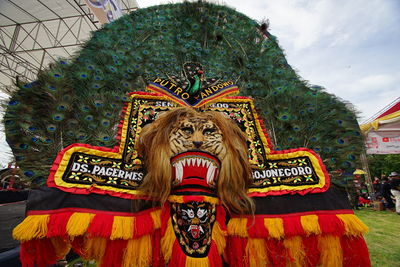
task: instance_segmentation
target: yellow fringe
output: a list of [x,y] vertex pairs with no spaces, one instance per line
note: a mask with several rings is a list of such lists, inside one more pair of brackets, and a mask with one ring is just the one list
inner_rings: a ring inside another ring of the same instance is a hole
[[151,212],[151,215],[155,229],[159,229],[161,226],[161,209]]
[[248,241],[246,249],[246,259],[249,259],[249,266],[252,267],[265,267],[269,265],[268,258],[266,253],[267,249],[265,244],[265,240],[261,238],[249,238]]
[[227,226],[229,235],[233,235],[243,237],[248,237],[247,226],[247,218],[234,218],[230,220]]
[[46,237],[48,229],[47,225],[48,225],[50,215],[31,215],[27,217],[13,230],[13,238],[22,242],[28,241],[36,238],[38,239]]
[[292,257],[293,261],[291,261],[288,257],[287,262],[287,267],[299,267],[306,266],[305,261],[305,254],[303,246],[302,239],[300,236],[294,236],[296,237],[286,238],[282,241],[285,247],[289,252],[291,257]]
[[89,213],[85,213],[75,212],[70,217],[66,227],[67,232],[70,237],[72,237],[84,235],[88,228],[95,214]]
[[321,253],[320,258],[320,262],[318,263],[322,266],[327,267],[335,267],[342,266],[343,260],[343,255],[339,237],[331,235],[321,235],[319,236],[318,237],[318,247]]
[[53,245],[55,249],[56,255],[58,259],[63,259],[67,255],[71,248],[71,246],[69,242],[66,242],[68,241],[64,239],[59,237],[54,237],[56,238],[51,238],[50,240]]
[[[172,195],[168,197],[168,201],[170,202],[179,203],[184,203],[185,201],[185,200],[184,196],[183,196]],[[203,196],[203,201],[206,202],[213,204],[219,204],[220,202],[221,201],[217,198],[208,196]]]
[[151,235],[144,235],[137,239],[129,240],[124,255],[123,262],[122,266],[127,267],[144,267],[151,266],[152,260],[152,252]]
[[223,231],[220,226],[218,222],[215,222],[213,227],[212,234],[212,238],[216,244],[217,245],[218,253],[221,255],[223,253],[226,246],[226,235],[227,235],[226,231]]
[[318,216],[316,215],[306,215],[300,217],[302,227],[306,234],[308,236],[312,234],[318,235],[322,233],[321,232],[320,226],[318,220]]
[[129,216],[114,216],[112,231],[110,236],[110,240],[121,239],[127,240],[132,238],[133,234],[134,220],[136,218]]
[[264,224],[265,226],[268,230],[270,237],[277,239],[280,239],[284,237],[284,231],[283,220],[280,218],[268,218],[264,219]]
[[174,195],[170,195],[168,198],[169,203],[170,202],[177,203],[181,203],[185,202],[183,200],[183,196]]
[[83,248],[83,252],[84,252],[83,258],[91,260],[94,259],[97,263],[100,267],[101,266],[100,261],[101,263],[102,258],[104,255],[106,249],[107,241],[105,238],[101,237],[95,237],[91,238],[86,238],[85,241]]
[[339,215],[335,215],[344,223],[345,229],[345,235],[358,236],[368,232],[368,228],[358,217],[353,214],[337,214]]
[[165,234],[161,239],[161,250],[164,257],[165,262],[169,262],[170,258],[171,258],[173,246],[176,239],[171,220],[171,218],[170,218],[167,223],[167,228]]
[[185,267],[208,267],[209,265],[209,261],[208,257],[199,258],[195,258],[187,256],[186,259]]

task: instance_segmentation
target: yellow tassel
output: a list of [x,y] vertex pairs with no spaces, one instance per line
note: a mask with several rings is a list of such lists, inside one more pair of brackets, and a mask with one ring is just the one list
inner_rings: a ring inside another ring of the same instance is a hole
[[220,201],[219,199],[214,197],[204,196],[204,200],[202,201],[217,205],[218,203],[219,205]]
[[284,233],[283,220],[280,218],[267,218],[265,219],[264,220],[264,224],[267,229],[268,229],[269,234],[271,237],[276,239],[280,239],[284,237]]
[[248,237],[247,226],[247,218],[234,218],[230,220],[227,226],[229,235],[233,235],[241,237]]
[[265,240],[261,238],[249,238],[248,241],[246,249],[246,258],[249,259],[249,263],[250,267],[265,267],[269,265],[268,260],[268,258],[266,252]]
[[340,242],[339,237],[331,235],[322,235],[318,236],[318,247],[321,253],[320,258],[320,262],[318,263],[322,266],[327,267],[333,267],[342,266],[343,260],[343,256]]
[[124,254],[123,262],[122,266],[127,267],[146,267],[151,265],[152,261],[152,252],[151,235],[145,235],[135,239],[128,241],[127,247]]
[[63,259],[67,255],[70,250],[71,246],[69,242],[68,241],[64,239],[59,237],[54,237],[56,238],[51,238],[50,240],[53,245],[55,249],[56,255],[58,259]]
[[[185,196],[183,196],[172,195],[168,197],[168,201],[170,202],[177,203],[185,203],[186,201],[184,197]],[[220,200],[218,198],[206,196],[203,196],[203,202],[207,202],[213,204],[219,204],[220,202]]]
[[185,267],[208,267],[209,265],[209,261],[208,257],[199,258],[195,258],[187,256],[186,259]]
[[84,235],[88,228],[95,214],[89,213],[83,213],[77,212],[72,214],[68,221],[66,229],[69,236],[72,237]]
[[161,250],[164,257],[165,262],[169,262],[170,258],[171,258],[173,246],[176,239],[172,224],[171,219],[172,218],[170,218],[167,223],[167,228],[165,234],[161,239]]
[[183,196],[174,195],[170,195],[168,198],[169,203],[170,202],[177,203],[182,203],[184,202],[183,197]]
[[307,236],[311,235],[312,234],[318,235],[322,233],[321,232],[320,226],[318,220],[318,216],[316,215],[306,215],[300,217],[301,221],[301,226],[302,224],[303,229]]
[[226,231],[223,231],[220,226],[218,222],[215,222],[213,228],[212,235],[212,239],[213,239],[217,246],[218,252],[221,255],[223,253],[226,246],[226,235],[227,235]]
[[26,217],[23,222],[18,225],[13,231],[13,238],[22,242],[31,240],[36,238],[38,239],[46,237],[48,229],[49,215],[31,215],[27,217]]
[[110,240],[121,239],[127,240],[132,238],[133,234],[134,220],[136,218],[129,216],[114,216],[112,231],[110,236]]
[[293,260],[287,259],[287,267],[299,267],[306,266],[305,261],[305,254],[303,246],[302,239],[300,236],[294,236],[296,237],[286,238],[284,239],[283,244],[290,254],[290,255]]
[[368,228],[358,217],[353,214],[337,214],[339,215],[335,215],[344,223],[345,229],[345,235],[358,236],[368,232]]
[[85,241],[83,251],[84,253],[83,258],[92,260],[93,259],[100,265],[101,260],[104,255],[107,243],[106,239],[102,237],[95,237],[91,238],[86,238]]
[[155,229],[159,229],[161,226],[161,209],[151,212],[151,216],[154,224]]

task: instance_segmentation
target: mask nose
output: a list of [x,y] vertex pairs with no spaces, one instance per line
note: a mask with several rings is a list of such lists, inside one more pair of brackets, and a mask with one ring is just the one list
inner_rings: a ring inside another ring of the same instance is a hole
[[203,142],[201,141],[193,141],[193,143],[196,148],[200,148],[202,146]]

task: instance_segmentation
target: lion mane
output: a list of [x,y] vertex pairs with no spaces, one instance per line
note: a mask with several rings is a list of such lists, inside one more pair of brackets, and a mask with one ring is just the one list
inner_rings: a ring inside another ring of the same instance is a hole
[[247,138],[237,124],[219,112],[211,111],[200,112],[192,108],[181,107],[163,113],[153,122],[145,126],[141,131],[137,149],[144,161],[147,172],[139,189],[143,194],[154,200],[158,201],[162,204],[167,201],[171,191],[172,183],[172,167],[169,159],[173,156],[169,142],[169,135],[181,118],[190,117],[195,117],[204,118],[215,123],[223,133],[223,141],[227,151],[226,155],[221,159],[221,168],[217,183],[217,194],[223,204],[230,213],[239,214],[250,214],[254,212],[254,204],[251,198],[248,197],[247,193],[251,180],[251,169],[248,157]]

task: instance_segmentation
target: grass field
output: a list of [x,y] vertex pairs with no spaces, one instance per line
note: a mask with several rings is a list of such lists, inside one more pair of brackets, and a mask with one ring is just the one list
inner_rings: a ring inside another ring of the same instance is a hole
[[365,235],[365,238],[369,249],[372,265],[374,267],[400,267],[400,215],[394,212],[386,211],[376,211],[370,208],[363,208],[360,210],[356,210],[355,213],[369,228],[369,233]]

